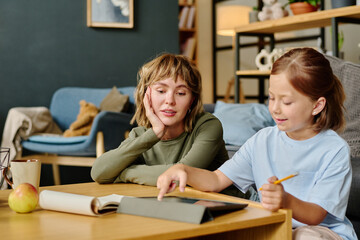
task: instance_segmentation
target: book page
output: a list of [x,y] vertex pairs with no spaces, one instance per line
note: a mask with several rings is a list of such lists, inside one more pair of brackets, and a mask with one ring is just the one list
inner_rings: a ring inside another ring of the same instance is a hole
[[87,215],[92,216],[102,215],[106,213],[116,212],[116,210],[121,200],[122,196],[120,195],[114,194],[98,198],[90,196],[75,194],[54,191],[48,190],[44,190],[40,192],[39,203],[40,207],[47,210],[51,210],[71,213]]
[[104,214],[110,212],[115,212],[117,209],[123,197],[122,195],[114,194],[96,198],[97,202],[94,206],[93,209],[96,214]]

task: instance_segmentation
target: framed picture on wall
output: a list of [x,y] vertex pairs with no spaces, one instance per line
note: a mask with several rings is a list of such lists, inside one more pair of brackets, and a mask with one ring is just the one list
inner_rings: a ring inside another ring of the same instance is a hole
[[134,0],[87,0],[87,27],[97,27],[120,28],[133,28],[134,22]]

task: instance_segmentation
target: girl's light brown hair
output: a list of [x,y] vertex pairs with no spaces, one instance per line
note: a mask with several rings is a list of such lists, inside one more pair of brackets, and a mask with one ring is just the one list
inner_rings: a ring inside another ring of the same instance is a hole
[[275,75],[285,73],[292,86],[298,91],[312,100],[315,101],[322,97],[326,98],[326,105],[322,111],[314,117],[314,130],[319,131],[328,129],[332,129],[335,131],[341,131],[344,127],[345,123],[344,114],[344,108],[345,94],[340,80],[334,75],[329,62],[323,55],[314,49],[310,48],[296,48],[287,52],[274,63],[272,68],[271,75]]
[[186,133],[192,130],[194,120],[199,113],[203,112],[201,75],[196,66],[185,56],[165,53],[145,64],[141,68],[138,73],[138,83],[135,94],[136,111],[131,121],[133,124],[135,120],[139,126],[143,126],[147,128],[151,128],[151,124],[146,115],[145,109],[143,101],[146,91],[149,86],[158,81],[168,78],[173,78],[175,82],[179,77],[184,80],[191,91],[194,99],[189,111],[184,120]]

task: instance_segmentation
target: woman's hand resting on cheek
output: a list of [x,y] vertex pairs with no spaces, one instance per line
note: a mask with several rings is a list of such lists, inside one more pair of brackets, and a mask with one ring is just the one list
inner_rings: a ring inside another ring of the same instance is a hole
[[285,200],[287,193],[285,192],[282,184],[274,184],[275,181],[278,180],[277,177],[273,176],[268,179],[269,184],[264,184],[262,187],[261,193],[262,197],[261,203],[264,208],[272,211],[276,211],[279,209],[284,207]]
[[164,135],[166,131],[166,127],[164,124],[158,117],[155,113],[152,107],[151,100],[151,89],[152,88],[148,87],[145,94],[143,101],[144,101],[144,106],[146,111],[146,115],[150,122],[152,126],[152,128],[155,134],[161,139]]

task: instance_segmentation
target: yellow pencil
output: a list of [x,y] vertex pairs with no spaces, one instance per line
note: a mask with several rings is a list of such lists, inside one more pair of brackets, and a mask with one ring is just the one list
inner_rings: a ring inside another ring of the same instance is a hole
[[[284,181],[294,177],[298,175],[298,172],[295,173],[290,175],[274,182],[273,184],[278,184]],[[259,190],[260,192],[262,189],[262,187],[260,187]]]

